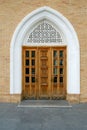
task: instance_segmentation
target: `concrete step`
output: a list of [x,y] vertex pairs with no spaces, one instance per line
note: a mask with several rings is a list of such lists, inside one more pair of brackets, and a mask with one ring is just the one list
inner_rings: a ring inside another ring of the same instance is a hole
[[55,107],[68,108],[73,107],[65,100],[23,100],[22,102],[18,104],[18,107],[53,107],[51,108]]

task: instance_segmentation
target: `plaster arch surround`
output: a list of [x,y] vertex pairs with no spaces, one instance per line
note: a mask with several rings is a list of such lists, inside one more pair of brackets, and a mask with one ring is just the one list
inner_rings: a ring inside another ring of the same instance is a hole
[[46,7],[42,7],[34,11],[25,17],[19,24],[16,29],[14,33],[11,41],[10,54],[10,94],[21,94],[22,92],[22,45],[29,45],[25,43],[25,38],[28,33],[29,30],[40,21],[44,19],[49,20],[58,30],[63,38],[63,43],[61,44],[58,43],[58,46],[62,46],[66,45],[67,47],[67,83],[66,88],[67,86],[67,94],[80,94],[80,54],[79,43],[76,32],[75,31],[73,27],[69,21],[61,14],[57,11],[54,10],[49,7],[45,6]]

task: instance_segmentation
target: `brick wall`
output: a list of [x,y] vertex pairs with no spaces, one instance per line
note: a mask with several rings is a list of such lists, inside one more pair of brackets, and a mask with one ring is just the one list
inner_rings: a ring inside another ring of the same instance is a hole
[[[12,97],[8,96],[10,91],[10,44],[13,33],[19,22],[28,14],[34,10],[40,7],[44,6],[48,6],[58,11],[64,15],[70,21],[74,27],[78,35],[79,40],[80,44],[80,49],[81,71],[81,90],[80,101],[83,102],[87,102],[87,37],[86,39],[87,31],[87,0],[31,0],[0,0],[0,101],[11,101],[10,98]],[[12,101],[15,100],[13,97]],[[19,98],[18,96],[17,99]]]

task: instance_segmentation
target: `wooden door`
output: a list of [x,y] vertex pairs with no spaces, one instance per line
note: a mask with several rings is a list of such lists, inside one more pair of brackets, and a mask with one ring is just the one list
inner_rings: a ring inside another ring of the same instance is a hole
[[52,87],[52,98],[55,99],[64,99],[66,96],[66,47],[53,47],[52,50],[52,68],[51,73],[52,71],[51,75],[52,73],[51,77]]
[[23,47],[22,54],[23,54],[22,59],[23,66],[22,69],[22,75],[23,93],[23,97],[27,99],[55,99],[64,98],[66,95],[66,47]]
[[23,65],[22,70],[22,76],[23,74],[22,78],[23,77],[22,81],[23,85],[23,97],[27,99],[29,98],[34,99],[35,99],[37,95],[36,91],[37,93],[37,81],[36,83],[37,79],[37,53],[36,48],[30,48],[32,47],[28,48],[30,47],[26,48],[28,47],[23,47],[23,53],[22,51],[23,56],[23,60],[22,61]]

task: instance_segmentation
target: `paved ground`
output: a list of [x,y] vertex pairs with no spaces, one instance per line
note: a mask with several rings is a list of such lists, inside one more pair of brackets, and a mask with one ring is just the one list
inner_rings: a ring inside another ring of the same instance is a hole
[[87,130],[87,104],[72,105],[72,107],[68,108],[40,108],[18,107],[17,108],[18,104],[14,104],[0,103],[0,130]]

